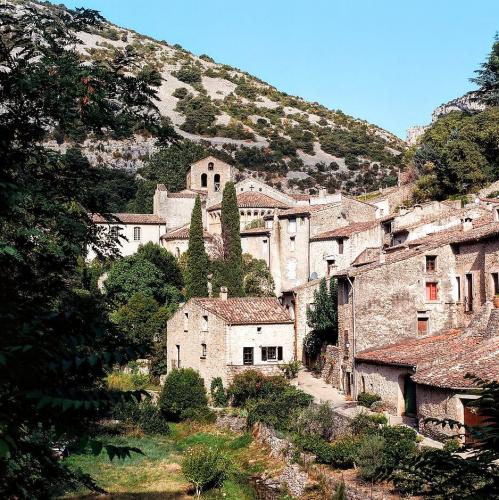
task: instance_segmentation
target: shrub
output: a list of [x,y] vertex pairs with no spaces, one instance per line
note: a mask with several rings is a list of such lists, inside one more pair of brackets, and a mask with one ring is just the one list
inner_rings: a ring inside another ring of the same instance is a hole
[[195,487],[196,494],[198,498],[203,490],[221,485],[227,477],[231,467],[231,463],[229,459],[218,450],[200,445],[188,449],[185,454],[182,464],[182,471],[186,479]]
[[182,82],[190,84],[196,83],[201,81],[202,74],[200,69],[196,66],[191,64],[185,64],[178,70],[172,72],[172,75]]
[[223,407],[227,406],[228,401],[228,397],[226,392],[223,386],[223,380],[219,377],[215,377],[217,378],[212,379],[210,389],[211,396],[213,405],[217,407]]
[[372,404],[378,401],[381,401],[382,397],[377,394],[366,392],[362,392],[358,394],[357,401],[359,405],[364,406],[368,408],[371,408]]
[[216,420],[216,413],[207,407],[201,407],[197,408],[190,408],[182,412],[182,420],[188,420],[205,423],[214,423]]
[[144,432],[150,434],[168,434],[170,429],[159,408],[149,400],[144,400],[139,402],[133,400],[129,401],[124,401],[116,405],[113,410],[112,417],[129,425],[137,426]]
[[294,444],[301,450],[312,453],[316,456],[316,462],[331,465],[333,461],[333,454],[331,445],[317,435],[307,435],[301,436],[297,435],[294,439]]
[[134,372],[114,371],[106,376],[106,381],[108,389],[116,391],[129,391],[145,389],[150,382],[149,376],[147,374],[143,374],[139,372]]
[[233,406],[244,406],[247,400],[251,398],[264,398],[274,393],[280,392],[290,385],[283,376],[267,376],[256,370],[248,370],[236,375],[228,389],[228,393],[231,398]]
[[358,449],[361,441],[358,437],[346,435],[338,439],[330,445],[331,449],[330,453],[331,459],[331,465],[336,467],[345,469],[353,467]]
[[202,408],[207,406],[207,397],[203,379],[200,377],[199,373],[190,368],[173,369],[167,376],[159,399],[159,406],[166,417],[178,420],[183,418],[184,412],[198,408]]
[[188,94],[188,89],[184,87],[178,87],[180,88],[176,88],[172,94],[173,97],[180,99],[184,99]]
[[383,461],[386,444],[384,438],[378,435],[366,435],[363,439],[357,449],[355,459],[356,464],[359,468],[359,476],[365,480],[374,481],[378,476],[383,466]]
[[247,401],[246,407],[248,411],[248,424],[251,425],[257,422],[265,423],[281,430],[286,430],[291,427],[291,423],[300,409],[309,405],[313,401],[313,397],[292,386],[288,386],[283,390],[276,392],[265,397]]
[[279,369],[283,372],[284,377],[289,380],[296,378],[299,372],[301,365],[302,364],[298,361],[290,361],[290,362],[282,364],[279,365]]
[[456,452],[460,449],[461,445],[461,441],[457,438],[453,438],[446,440],[444,444],[443,449],[445,451],[452,452],[450,453]]
[[373,430],[379,429],[380,426],[387,424],[387,417],[383,414],[369,414],[366,412],[361,412],[355,416],[350,425],[350,429],[354,435],[360,435]]
[[314,435],[319,436],[326,440],[330,440],[334,432],[335,422],[335,416],[334,411],[330,404],[326,402],[316,405],[311,405],[300,413],[296,422],[296,431],[303,435]]
[[383,453],[383,471],[385,476],[389,474],[402,462],[410,458],[416,453],[417,449],[416,443],[417,439],[417,432],[410,428],[405,426],[385,426],[377,432],[384,440],[386,444]]

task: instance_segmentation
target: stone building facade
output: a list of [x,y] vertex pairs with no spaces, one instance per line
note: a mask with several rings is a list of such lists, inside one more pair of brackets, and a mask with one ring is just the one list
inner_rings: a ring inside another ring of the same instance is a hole
[[167,357],[168,371],[180,367],[188,367],[197,370],[203,378],[208,389],[213,378],[221,377],[226,387],[235,374],[248,369],[254,369],[267,373],[279,373],[278,365],[293,360],[295,356],[295,340],[293,322],[287,310],[283,308],[276,298],[227,298],[226,291],[221,291],[221,298],[193,298],[179,308],[168,322],[167,327],[168,336]]

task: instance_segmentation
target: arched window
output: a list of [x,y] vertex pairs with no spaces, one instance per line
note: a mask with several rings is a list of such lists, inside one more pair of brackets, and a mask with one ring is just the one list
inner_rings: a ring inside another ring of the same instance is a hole
[[208,165],[208,170],[211,171],[214,169],[214,164],[213,162],[209,162]]
[[220,191],[220,174],[215,174],[214,177],[214,190],[216,191]]
[[204,172],[201,176],[201,187],[206,188],[207,186],[207,174],[205,173]]

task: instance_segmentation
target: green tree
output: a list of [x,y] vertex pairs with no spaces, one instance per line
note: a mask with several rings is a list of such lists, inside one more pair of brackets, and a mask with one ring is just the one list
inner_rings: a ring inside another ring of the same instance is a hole
[[192,213],[189,234],[189,242],[187,254],[187,261],[185,274],[186,290],[186,294],[187,298],[196,297],[208,297],[208,269],[209,263],[204,244],[202,215],[201,206],[201,201],[198,194]]
[[181,270],[174,256],[164,248],[159,245],[152,242],[149,242],[144,245],[140,245],[136,254],[138,258],[143,259],[148,261],[157,267],[163,275],[163,281],[179,289],[180,290],[183,286],[183,278]]
[[470,80],[478,85],[479,89],[478,93],[481,101],[490,106],[499,106],[499,36],[496,32],[492,49],[486,61],[482,64],[480,69],[474,72],[478,75]]
[[164,303],[166,298],[165,284],[163,280],[163,274],[155,265],[148,261],[140,258],[136,254],[116,260],[113,264],[104,283],[107,298],[113,306],[118,307],[128,302],[132,296],[138,293],[145,295],[150,295],[160,303]]
[[[70,10],[53,5],[42,8],[28,3],[20,10],[5,2],[0,5],[0,94],[0,187],[0,268],[5,270],[0,289],[0,317],[2,328],[0,345],[0,497],[5,498],[48,498],[54,486],[79,481],[98,490],[89,478],[72,472],[55,457],[51,448],[60,440],[78,443],[92,420],[102,417],[119,399],[133,395],[109,392],[102,382],[107,370],[117,363],[126,362],[139,354],[135,349],[120,343],[100,296],[84,289],[78,263],[90,245],[102,255],[116,255],[115,240],[105,235],[91,221],[87,213],[105,212],[101,197],[90,188],[99,181],[99,171],[90,167],[76,150],[64,155],[42,147],[50,129],[56,129],[61,136],[80,141],[90,133],[102,137],[125,137],[142,128],[159,135],[162,126],[159,113],[153,103],[156,92],[152,87],[125,72],[124,68],[134,64],[132,55],[118,49],[115,59],[105,63],[85,61],[74,48],[80,42],[74,33],[91,32],[102,27],[102,18],[94,11],[84,9]],[[111,456],[126,457],[132,450],[106,445]],[[92,442],[94,450],[99,452],[103,443]]]
[[175,308],[175,303],[168,306],[160,307],[157,301],[151,296],[138,292],[133,295],[127,303],[111,313],[111,320],[116,324],[117,328],[129,344],[139,346],[145,346],[149,351],[152,347],[156,336],[162,332],[166,327],[166,323]]
[[244,274],[244,292],[246,296],[254,296],[261,297],[274,296],[274,281],[265,260],[253,258],[250,254],[242,254]]
[[223,246],[224,268],[223,274],[225,283],[223,284],[227,287],[229,296],[238,297],[244,295],[244,279],[240,231],[240,218],[235,187],[233,182],[227,182],[224,188],[221,209],[221,222]]
[[320,282],[319,289],[314,292],[314,301],[313,306],[307,310],[307,322],[312,331],[304,338],[304,343],[307,354],[313,356],[317,354],[321,346],[326,342],[329,344],[336,344],[338,340],[338,299],[337,282],[333,277],[329,281],[329,287],[325,277]]

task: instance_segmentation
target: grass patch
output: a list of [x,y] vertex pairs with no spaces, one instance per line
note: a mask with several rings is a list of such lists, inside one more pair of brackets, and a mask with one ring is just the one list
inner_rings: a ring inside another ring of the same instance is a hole
[[[221,431],[211,424],[175,423],[171,425],[171,434],[165,436],[128,433],[121,435],[104,434],[99,436],[104,442],[118,446],[132,446],[141,449],[144,455],[132,454],[131,459],[110,461],[104,451],[97,456],[92,455],[89,449],[79,454],[71,454],[64,462],[73,469],[79,469],[91,475],[99,485],[111,494],[113,499],[138,498],[149,499],[153,498],[180,499],[193,497],[193,493],[188,483],[183,476],[180,466],[184,452],[192,446],[203,445],[218,448],[233,459],[238,469],[236,475],[225,481],[222,487],[205,492],[201,497],[209,499],[250,500],[256,498],[249,481],[250,476],[269,468],[267,452],[255,444],[250,434],[239,435],[229,432]],[[67,494],[65,498],[90,498],[96,496],[84,490]]]

